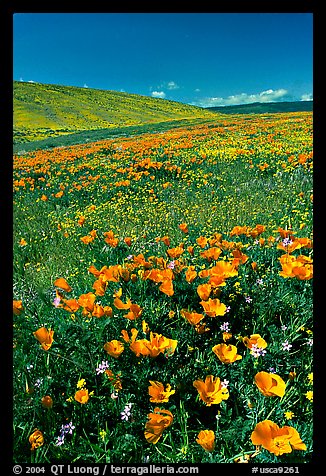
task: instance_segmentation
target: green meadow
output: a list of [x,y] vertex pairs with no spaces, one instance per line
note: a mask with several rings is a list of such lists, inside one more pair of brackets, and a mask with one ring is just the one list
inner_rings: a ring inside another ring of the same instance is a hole
[[248,114],[223,114],[168,101],[121,93],[14,82],[14,134],[16,150],[13,160],[14,253],[13,300],[14,463],[201,463],[309,463],[313,457],[313,318],[312,314],[313,252],[313,144],[312,111]]

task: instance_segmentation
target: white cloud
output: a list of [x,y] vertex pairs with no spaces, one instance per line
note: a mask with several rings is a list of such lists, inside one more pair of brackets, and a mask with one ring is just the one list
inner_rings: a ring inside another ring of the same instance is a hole
[[303,94],[300,99],[302,101],[312,101],[313,99],[313,95],[310,93],[306,93],[308,94]]
[[165,98],[166,94],[165,95],[164,91],[152,91],[151,95],[153,96],[151,97],[160,98]]
[[200,100],[193,104],[203,107],[208,107],[221,106],[232,105],[249,104],[255,102],[263,102],[261,103],[273,102],[283,100],[291,100],[287,90],[282,88],[277,90],[270,89],[254,94],[241,93],[235,95],[231,95],[225,98],[219,97],[207,97]]
[[198,92],[200,92],[200,90],[201,89],[197,88],[193,91]]
[[171,81],[167,83],[167,89],[172,90],[179,89],[179,86],[173,81]]
[[30,83],[34,83],[36,82],[32,80],[30,80],[26,82]]
[[88,85],[85,83],[83,87],[86,88],[88,88]]

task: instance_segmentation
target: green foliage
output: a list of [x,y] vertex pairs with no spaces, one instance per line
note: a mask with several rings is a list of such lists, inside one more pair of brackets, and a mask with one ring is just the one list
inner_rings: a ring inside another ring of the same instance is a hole
[[[226,118],[221,122],[204,123],[150,133],[129,137],[114,137],[99,142],[31,152],[14,157],[14,301],[22,301],[23,310],[14,314],[14,462],[106,462],[119,463],[232,462],[242,455],[252,456],[256,453],[250,437],[258,423],[268,418],[280,426],[293,426],[308,448],[277,456],[263,448],[250,462],[265,463],[309,462],[312,457],[312,326],[312,276],[283,276],[280,257],[286,253],[282,232],[292,230],[291,238],[304,240],[289,255],[312,260],[312,144],[311,115],[306,112],[267,117]],[[234,264],[237,272],[211,291],[210,297],[219,299],[226,307],[221,316],[211,317],[204,312],[197,286],[208,282],[208,277],[199,276],[201,271],[210,270],[218,262]],[[178,342],[174,353],[170,350],[153,357],[137,355],[122,337],[122,331],[138,330],[137,339],[150,339],[142,321],[153,331]],[[217,377],[228,386],[229,398],[217,404],[207,405],[193,385],[194,380],[204,380],[208,374]],[[156,444],[147,442],[143,433],[149,416],[157,406],[172,413],[173,421]],[[277,373],[286,383],[285,396],[264,396],[253,381],[260,371]],[[111,306],[112,314],[99,316],[81,306],[73,312],[63,306],[66,299],[78,300],[86,293],[94,293],[97,306]],[[235,346],[240,359],[231,363],[222,362],[211,349],[223,341],[226,321],[232,335],[227,342]],[[153,256],[173,272],[173,294],[166,294],[146,272],[160,268]],[[128,270],[130,275],[106,282],[103,294],[94,285],[104,266]],[[148,390],[150,379],[176,390],[165,403],[151,402]],[[123,304],[129,299],[142,309],[141,315],[133,320],[113,303],[120,287]],[[258,333],[267,343],[265,355],[255,356],[242,339]],[[209,331],[201,333],[184,317],[184,310],[203,313]],[[208,429],[215,433],[215,450],[207,452],[196,442],[199,432]],[[33,333],[43,326],[54,331],[54,341],[48,350],[43,349]],[[108,354],[103,345],[117,339],[125,346],[119,358]],[[36,428],[43,432],[44,444],[31,452],[29,438]],[[220,257],[210,260],[201,254],[213,246],[221,248]],[[76,391],[86,387],[90,396],[85,404],[75,399]],[[72,291],[63,291],[53,284],[60,276],[68,281]],[[193,266],[197,274],[193,281],[185,279],[188,266]],[[47,395],[53,399],[53,408],[44,408],[42,398]],[[96,370],[105,360],[113,376]],[[215,241],[215,245],[200,245],[200,236]],[[169,256],[168,249],[182,248],[181,256]],[[114,245],[106,236],[110,230],[118,241]],[[129,417],[123,418],[128,404],[132,404]],[[188,225],[187,233],[179,229],[182,222]],[[236,250],[240,250],[242,259],[236,263]],[[70,423],[75,427],[71,431],[64,427]],[[234,232],[236,226],[246,229]],[[264,225],[260,232],[254,227]]]

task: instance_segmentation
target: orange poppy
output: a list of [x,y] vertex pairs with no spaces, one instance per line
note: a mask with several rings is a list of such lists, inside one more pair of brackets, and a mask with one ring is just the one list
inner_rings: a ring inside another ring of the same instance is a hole
[[207,375],[205,381],[199,380],[194,381],[193,385],[197,390],[199,394],[201,400],[205,402],[207,406],[211,406],[213,404],[219,404],[223,400],[227,400],[229,397],[229,392],[227,388],[222,386],[221,383],[220,378],[216,377],[212,375]]
[[159,290],[165,294],[169,296],[172,296],[174,293],[173,283],[171,279],[165,279],[159,287]]
[[48,409],[52,408],[53,404],[53,399],[49,396],[44,396],[41,401],[42,405],[44,408],[48,408]]
[[86,404],[88,402],[89,398],[89,393],[87,389],[81,389],[77,391],[76,390],[75,396],[76,397],[74,397],[76,401],[82,404]]
[[21,313],[24,309],[22,304],[22,300],[13,300],[13,313],[16,315],[20,315]]
[[247,348],[251,349],[253,345],[257,345],[256,346],[263,349],[267,347],[267,342],[258,334],[253,334],[255,335],[251,335],[250,338],[246,337],[244,337],[243,336],[242,341]]
[[96,295],[100,296],[104,296],[107,286],[107,282],[103,281],[100,276],[98,280],[96,280],[93,284],[93,288],[95,291]]
[[127,331],[126,330],[122,330],[121,333],[122,336],[124,341],[127,342],[134,342],[138,334],[138,330],[134,328],[132,328],[131,331],[131,337],[129,337],[129,335]]
[[237,350],[236,346],[232,345],[228,345],[224,343],[222,343],[213,347],[212,350],[214,352],[221,362],[228,364],[242,359],[242,356],[237,354]]
[[188,227],[186,223],[183,223],[179,225],[179,229],[185,233],[186,233],[190,232],[188,231]]
[[200,301],[200,303],[204,309],[205,313],[210,317],[223,316],[225,313],[227,308],[225,304],[221,303],[219,299],[218,298],[214,299],[209,298],[207,301]]
[[85,221],[85,217],[83,216],[81,216],[78,221],[78,223],[81,227],[83,225]]
[[212,288],[212,286],[211,285],[206,283],[207,284],[204,284],[198,285],[197,290],[197,292],[199,296],[203,301],[207,301],[209,298]]
[[119,357],[122,353],[124,350],[124,346],[120,341],[116,340],[111,340],[113,341],[107,342],[104,346],[104,350],[111,356],[115,358],[119,358]]
[[271,420],[265,420],[258,423],[251,435],[251,440],[254,445],[261,446],[277,456],[279,456],[285,453],[290,453],[294,450],[306,450],[307,448],[303,442],[298,432],[295,428],[289,426],[285,426],[281,428]]
[[113,302],[114,306],[118,309],[123,310],[130,309],[130,308],[132,304],[130,299],[128,297],[126,303],[124,303],[117,297],[116,297]]
[[126,237],[125,236],[124,241],[127,245],[128,246],[130,247],[132,242],[131,238],[130,237]]
[[164,391],[164,386],[161,382],[149,380],[150,384],[151,384],[148,388],[148,392],[151,398],[150,399],[151,402],[160,403],[167,402],[169,401],[169,397],[175,393],[175,390],[171,390],[171,385],[167,384],[166,388]]
[[54,338],[53,340],[54,331],[50,329],[49,330],[44,327],[40,327],[37,331],[33,332],[33,334],[37,340],[41,343],[42,348],[47,351],[48,350],[49,350],[52,345]]
[[78,304],[84,308],[85,313],[93,311],[96,298],[96,296],[94,293],[88,292],[90,293],[80,295],[78,299]]
[[80,306],[76,299],[62,299],[63,303],[64,303],[63,308],[64,309],[70,312],[76,312],[80,307]]
[[150,443],[156,444],[161,437],[164,430],[171,425],[173,421],[173,417],[172,413],[168,410],[157,408],[154,409],[154,413],[149,413],[148,415],[149,421],[145,425],[145,429],[144,433],[146,440]]
[[41,446],[44,444],[44,439],[43,434],[40,430],[36,429],[29,437],[29,442],[31,445],[31,451],[32,451]]
[[195,267],[193,266],[189,266],[186,271],[185,274],[186,281],[189,283],[193,282],[193,281],[196,277],[197,276],[197,272],[195,271]]
[[285,393],[285,389],[286,385],[282,378],[276,374],[261,371],[255,375],[254,380],[259,390],[263,395],[268,397],[273,396],[283,397]]
[[55,280],[54,285],[54,286],[58,287],[63,290],[67,292],[71,292],[72,289],[68,283],[65,278],[59,278]]
[[181,314],[189,323],[193,325],[197,325],[204,317],[204,316],[205,315],[194,312],[189,312],[183,309],[182,311],[181,309]]
[[210,452],[214,451],[215,447],[215,433],[211,430],[201,430],[198,435],[196,441],[196,442],[202,446],[204,450]]
[[219,247],[213,247],[209,248],[203,252],[200,253],[200,256],[208,260],[208,262],[211,262],[212,260],[217,261],[222,251]]
[[124,316],[130,320],[134,320],[140,317],[142,313],[143,310],[142,309],[139,305],[135,304],[131,304],[130,309],[130,311]]
[[200,236],[200,237],[196,239],[197,244],[202,248],[205,248],[206,244],[207,246],[208,239],[205,237],[204,236]]
[[184,250],[182,246],[178,246],[176,247],[167,249],[166,251],[169,257],[173,259],[180,257]]

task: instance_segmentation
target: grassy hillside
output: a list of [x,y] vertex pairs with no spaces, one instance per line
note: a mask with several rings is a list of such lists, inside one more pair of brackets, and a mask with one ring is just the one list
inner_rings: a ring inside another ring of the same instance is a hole
[[76,87],[14,81],[13,88],[14,110],[14,144],[23,143],[80,131],[132,126],[183,119],[206,118],[216,117],[215,113],[201,108],[172,101],[121,92]]
[[260,114],[268,113],[291,112],[300,112],[309,111],[309,112],[313,110],[313,101],[295,101],[291,102],[277,102],[263,103],[257,102],[249,104],[245,104],[232,106],[224,106],[212,107],[206,109],[208,110],[228,114],[249,114],[253,113]]

